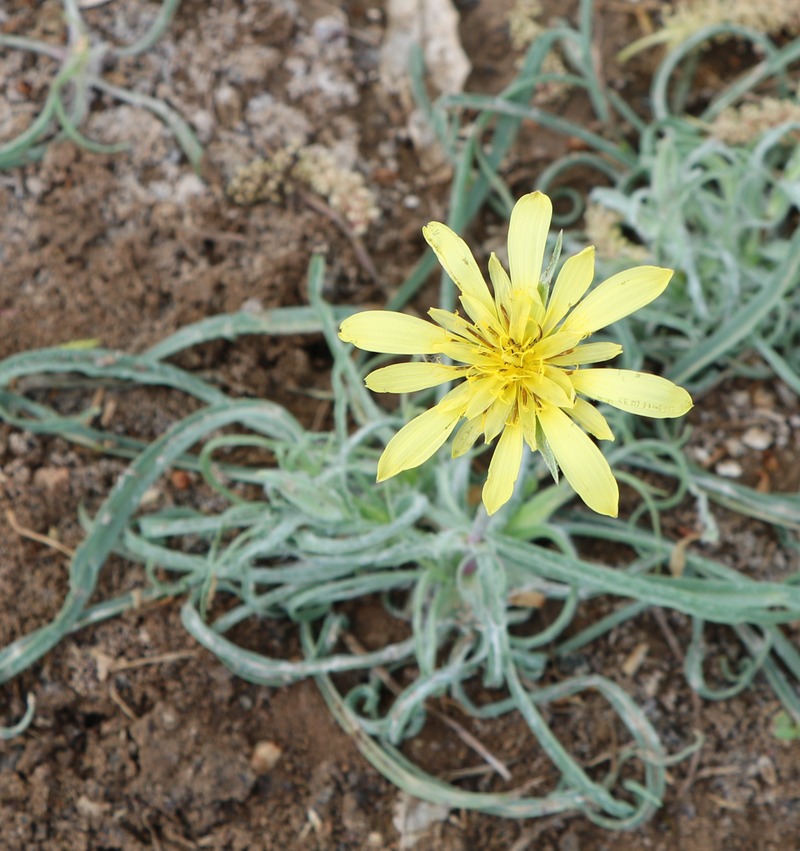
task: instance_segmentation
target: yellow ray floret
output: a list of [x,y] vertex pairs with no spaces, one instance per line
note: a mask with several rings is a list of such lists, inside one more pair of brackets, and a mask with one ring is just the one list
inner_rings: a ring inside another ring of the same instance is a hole
[[614,440],[606,419],[586,398],[640,415],[659,418],[683,416],[693,405],[686,390],[661,377],[628,370],[581,367],[611,360],[623,350],[617,343],[583,341],[593,333],[650,303],[666,289],[673,271],[653,266],[642,266],[616,274],[587,294],[594,276],[594,247],[590,247],[565,261],[548,296],[542,277],[545,248],[552,214],[550,198],[537,191],[520,198],[512,212],[508,237],[509,273],[493,253],[489,259],[490,291],[467,244],[443,223],[433,222],[422,229],[427,241],[458,288],[465,316],[433,307],[429,312],[432,322],[392,311],[363,311],[344,320],[339,331],[341,339],[367,351],[392,354],[442,355],[452,359],[455,365],[433,362],[395,364],[377,369],[366,377],[366,385],[375,392],[409,393],[462,379],[438,404],[411,420],[389,441],[378,463],[379,482],[426,462],[462,422],[451,447],[454,458],[464,453],[482,436],[487,443],[499,437],[481,496],[490,515],[510,499],[520,470],[525,442],[534,451],[547,445],[568,482],[589,507],[601,514],[617,516],[619,489],[606,459],[591,439]]

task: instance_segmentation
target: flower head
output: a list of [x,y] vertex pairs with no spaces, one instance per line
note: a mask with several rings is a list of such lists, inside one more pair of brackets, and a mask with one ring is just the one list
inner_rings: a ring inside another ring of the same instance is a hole
[[389,442],[378,463],[378,482],[421,464],[439,449],[463,419],[452,445],[454,458],[466,452],[482,434],[487,444],[499,436],[481,497],[490,515],[510,499],[520,469],[524,444],[554,459],[573,488],[589,507],[603,515],[618,515],[618,487],[608,463],[589,435],[599,440],[615,439],[605,418],[585,397],[637,414],[657,418],[682,416],[693,406],[688,391],[663,378],[631,370],[580,368],[612,359],[623,350],[617,343],[583,341],[596,331],[645,306],[661,294],[672,276],[672,270],[644,265],[612,276],[586,295],[594,276],[594,247],[566,259],[549,294],[541,279],[546,241],[552,215],[551,200],[538,191],[523,196],[513,208],[508,234],[509,275],[493,253],[488,266],[493,289],[492,295],[466,243],[444,224],[433,222],[423,228],[424,237],[459,290],[465,316],[435,308],[428,311],[435,324],[395,311],[364,311],[347,318],[340,327],[340,338],[368,351],[395,354],[447,356],[454,364],[424,361],[396,364],[377,369],[366,377],[366,385],[375,392],[408,393],[462,378],[435,406],[411,420]]

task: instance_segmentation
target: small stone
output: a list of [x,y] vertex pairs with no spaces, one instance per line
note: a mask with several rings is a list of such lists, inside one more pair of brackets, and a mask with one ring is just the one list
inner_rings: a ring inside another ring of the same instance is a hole
[[690,447],[689,452],[699,464],[704,465],[708,463],[711,457],[711,453],[708,448],[701,446],[694,447]]
[[775,397],[773,393],[765,388],[757,387],[753,393],[753,404],[757,407],[763,407],[769,409],[775,409]]
[[241,46],[229,56],[226,66],[223,70],[230,82],[240,85],[246,83],[259,83],[263,85],[269,80],[271,72],[275,71],[281,63],[282,57],[280,51],[272,47],[255,44]]
[[180,719],[173,709],[168,707],[164,707],[161,716],[161,723],[164,730],[169,732],[177,729],[180,723]]
[[34,486],[44,491],[50,496],[66,493],[69,488],[70,478],[70,474],[68,469],[61,467],[41,467],[34,472],[33,479]]
[[778,780],[777,774],[774,763],[768,755],[762,754],[757,760],[756,767],[759,774],[766,784],[773,787],[777,784]]
[[281,747],[277,743],[270,741],[262,741],[256,745],[250,760],[251,769],[259,775],[264,775],[270,772],[281,758],[283,752]]
[[181,491],[186,491],[192,486],[193,480],[191,475],[187,471],[178,469],[179,470],[173,470],[170,474],[170,482],[175,489]]
[[237,90],[233,87],[229,85],[223,85],[214,93],[214,102],[217,115],[221,125],[225,127],[233,127],[241,120],[243,109],[242,100]]
[[28,192],[32,197],[37,198],[41,196],[44,192],[44,183],[39,177],[32,175],[26,179],[25,185]]
[[742,476],[743,470],[740,464],[736,461],[732,459],[728,459],[718,463],[715,467],[715,471],[720,477],[736,479]]
[[451,810],[449,806],[437,803],[432,803],[418,799],[401,791],[394,805],[392,822],[395,828],[401,836],[401,847],[409,848],[430,831],[433,826],[446,820]]
[[147,510],[154,508],[160,501],[162,497],[162,490],[155,486],[147,489],[142,496],[140,500],[140,509]]
[[8,439],[8,447],[11,453],[16,456],[22,456],[28,453],[34,447],[34,440],[30,432],[13,432]]
[[153,180],[148,186],[148,188],[153,197],[160,201],[167,201],[173,199],[174,191],[172,184],[165,180]]
[[176,184],[174,194],[175,200],[179,203],[185,203],[189,198],[201,195],[206,191],[206,186],[198,176],[192,173],[187,173],[180,177]]
[[746,430],[741,438],[741,442],[746,446],[755,450],[764,450],[771,446],[773,442],[773,437],[771,433],[762,428],[756,427],[751,427]]
[[746,450],[741,441],[734,437],[729,437],[724,442],[725,449],[727,450],[728,455],[735,459],[745,454]]
[[85,795],[81,795],[76,802],[76,809],[83,817],[92,820],[98,820],[105,816],[112,807],[111,803],[94,801],[90,799]]
[[213,137],[215,123],[213,115],[208,110],[198,109],[191,114],[190,119],[196,133],[201,143],[208,144]]

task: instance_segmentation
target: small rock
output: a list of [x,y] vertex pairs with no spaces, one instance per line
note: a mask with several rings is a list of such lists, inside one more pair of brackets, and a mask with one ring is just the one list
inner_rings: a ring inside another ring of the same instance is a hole
[[195,174],[188,173],[181,176],[177,182],[174,193],[175,200],[179,203],[185,203],[189,198],[198,196],[202,194],[206,191],[206,187],[202,180]]
[[762,754],[756,761],[757,771],[766,784],[773,787],[777,784],[778,780],[777,774],[774,763],[768,755]]
[[718,463],[715,467],[715,471],[720,477],[736,479],[742,476],[743,470],[740,464],[736,461],[732,459],[728,459]]
[[27,190],[30,196],[34,198],[40,198],[44,193],[45,184],[40,178],[34,175],[31,175],[26,179],[25,184]]
[[690,447],[689,452],[698,463],[702,465],[706,465],[711,457],[711,453],[708,448],[701,446],[694,447]]
[[76,802],[76,809],[83,817],[92,820],[100,820],[113,806],[106,802],[98,802],[90,800],[87,796],[81,795]]
[[755,450],[764,450],[771,446],[773,442],[773,436],[769,432],[762,428],[756,427],[751,427],[746,430],[741,438],[742,443],[748,447]]
[[200,109],[193,112],[190,117],[191,122],[201,143],[207,144],[212,140],[214,131],[215,122],[212,113],[207,110]]
[[30,432],[14,432],[9,436],[8,443],[8,447],[11,453],[16,456],[22,456],[30,452],[35,444],[35,440]]
[[139,507],[143,510],[153,509],[160,501],[162,497],[162,491],[158,486],[154,486],[147,489],[144,493],[141,498]]
[[162,710],[161,715],[161,725],[165,731],[175,731],[180,725],[180,719],[173,709],[165,706]]
[[401,792],[394,805],[392,823],[400,835],[400,848],[405,849],[413,848],[431,829],[435,825],[446,820],[450,812],[450,807],[442,804],[430,803]]
[[250,766],[256,774],[263,776],[270,772],[281,758],[283,752],[281,747],[277,743],[270,741],[262,741],[256,745],[250,760]]
[[223,85],[214,93],[214,102],[218,118],[221,125],[225,127],[233,127],[241,121],[243,107],[241,98],[238,91],[233,87],[229,85]]
[[255,44],[241,46],[231,54],[223,70],[230,81],[237,84],[250,83],[257,83],[266,84],[271,72],[280,65],[282,57],[280,51],[274,48]]
[[753,393],[753,404],[757,407],[763,407],[769,409],[775,409],[775,397],[773,393],[765,388],[757,387]]
[[725,449],[727,450],[728,455],[735,459],[745,454],[746,450],[741,441],[734,437],[729,437],[724,442]]
[[36,470],[33,477],[33,482],[34,486],[42,490],[49,496],[54,496],[58,494],[64,494],[69,490],[70,475],[69,470],[65,468],[49,467],[43,467]]

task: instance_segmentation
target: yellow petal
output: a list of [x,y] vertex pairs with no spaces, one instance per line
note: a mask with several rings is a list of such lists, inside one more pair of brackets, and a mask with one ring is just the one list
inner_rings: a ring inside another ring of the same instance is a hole
[[565,477],[576,492],[590,508],[600,514],[616,517],[618,513],[618,487],[606,459],[584,431],[561,410],[553,406],[545,405],[538,415],[545,436]]
[[538,313],[539,297],[532,289],[524,288],[515,288],[512,293],[510,308],[509,325],[509,336],[522,346],[526,341],[526,334],[529,324],[529,320],[537,318]]
[[567,259],[558,275],[549,299],[544,320],[543,330],[545,334],[549,333],[567,313],[585,294],[592,282],[594,275],[594,265],[595,251],[594,246],[590,246],[579,253]]
[[438,222],[431,222],[422,229],[424,238],[435,253],[441,265],[462,293],[471,297],[485,305],[490,311],[495,312],[494,303],[483,277],[468,245],[446,225]]
[[555,357],[547,358],[550,364],[556,366],[574,366],[600,362],[612,359],[623,351],[622,346],[615,343],[603,342],[586,343]]
[[552,215],[552,204],[549,197],[538,191],[522,196],[515,205],[510,218],[508,237],[508,249],[511,281],[514,289],[528,289],[537,293],[542,272],[543,258]]
[[651,302],[663,292],[673,274],[673,270],[652,266],[642,266],[616,274],[602,283],[579,303],[567,317],[561,330],[575,330],[586,336],[638,310]]
[[365,385],[374,392],[408,393],[436,386],[462,376],[466,374],[468,367],[458,367],[435,363],[413,362],[387,366],[376,370],[365,377]]
[[557,356],[566,351],[575,348],[582,338],[579,333],[568,331],[567,332],[559,331],[544,337],[532,347],[530,356],[538,359],[551,361],[553,357]]
[[440,308],[430,308],[427,313],[436,323],[452,334],[463,338],[471,342],[479,342],[477,330],[474,325],[463,317],[454,312],[444,310]]
[[568,377],[565,386],[560,379],[553,380],[549,377],[538,375],[532,375],[526,381],[527,388],[540,399],[552,405],[560,407],[571,407],[574,401],[574,391]]
[[495,310],[494,303],[492,303],[491,310],[481,301],[469,295],[461,295],[460,300],[466,313],[472,320],[479,331],[485,333],[488,328],[497,328],[499,331],[497,316]]
[[510,499],[519,473],[522,458],[523,444],[523,430],[520,423],[505,427],[496,447],[489,467],[488,476],[482,492],[482,499],[489,515],[493,514]]
[[506,328],[511,314],[511,307],[512,287],[510,279],[506,271],[498,259],[494,252],[490,255],[489,262],[489,273],[494,291],[496,307],[501,322],[505,321]]
[[495,375],[489,375],[469,381],[470,397],[465,412],[465,416],[470,419],[484,412],[501,393],[503,380]]
[[448,343],[442,347],[441,353],[454,360],[475,366],[490,366],[494,364],[496,360],[493,356],[489,355],[485,346],[463,342],[454,341]]
[[457,431],[452,444],[452,457],[456,458],[466,453],[473,445],[482,432],[481,416],[465,421]]
[[532,451],[536,451],[537,447],[536,428],[536,415],[532,410],[521,414],[521,421],[523,428],[524,439]]
[[692,408],[693,402],[688,392],[665,378],[635,371],[616,369],[585,369],[576,371],[571,378],[576,391],[592,398],[606,403],[625,411],[643,416],[662,418],[682,416]]
[[503,429],[514,407],[514,402],[497,399],[486,411],[483,420],[483,424],[484,438],[486,443],[490,443]]
[[614,441],[615,439],[606,419],[593,405],[584,399],[577,398],[574,405],[568,412],[571,417],[585,430],[590,434],[600,440],[605,440]]
[[464,381],[448,391],[436,406],[443,410],[458,412],[459,416],[463,416],[467,406],[472,396],[473,389],[470,382]]
[[371,310],[357,313],[345,319],[340,326],[339,337],[344,341],[368,351],[393,354],[430,354],[442,352],[450,337],[443,329],[422,319],[393,311]]
[[444,409],[437,405],[414,418],[391,438],[379,460],[377,472],[377,481],[381,482],[401,472],[421,465],[433,455],[447,439],[460,418],[460,412]]

